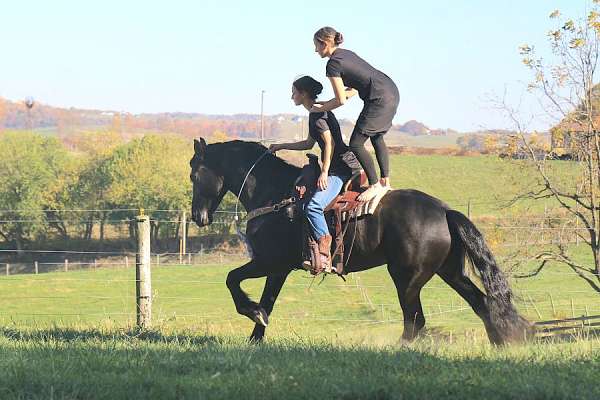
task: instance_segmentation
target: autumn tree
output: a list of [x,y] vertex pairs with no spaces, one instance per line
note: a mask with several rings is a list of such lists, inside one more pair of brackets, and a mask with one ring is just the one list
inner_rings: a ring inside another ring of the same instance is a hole
[[555,162],[549,162],[546,157],[537,152],[525,133],[527,127],[517,111],[504,104],[503,108],[517,129],[521,148],[528,154],[540,180],[540,187],[522,196],[537,199],[554,199],[563,211],[574,218],[582,228],[574,233],[587,245],[593,260],[593,266],[588,266],[576,260],[568,243],[560,241],[554,246],[535,255],[540,262],[537,273],[550,261],[557,261],[566,265],[587,282],[592,287],[600,293],[600,133],[598,125],[600,115],[598,89],[595,85],[600,41],[599,1],[595,0],[585,18],[578,20],[564,18],[558,10],[549,15],[556,23],[556,28],[548,33],[553,59],[549,64],[538,54],[533,46],[523,45],[520,49],[524,64],[532,71],[533,79],[528,88],[542,105],[548,116],[554,119],[571,133],[571,147],[578,157],[576,164],[577,175],[575,181],[561,179],[554,171],[557,167]]
[[6,103],[4,99],[0,97],[0,131],[3,129],[4,125],[4,120],[6,113]]
[[223,142],[228,141],[229,139],[228,134],[223,131],[219,130],[215,130],[212,134],[209,141],[210,143]]

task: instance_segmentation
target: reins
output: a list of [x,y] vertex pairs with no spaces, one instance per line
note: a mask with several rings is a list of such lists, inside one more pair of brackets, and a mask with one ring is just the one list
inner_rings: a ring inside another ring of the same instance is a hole
[[238,193],[235,207],[235,211],[234,220],[236,221],[236,225],[239,221],[238,212],[238,208],[240,201],[240,197],[243,190],[246,182],[250,174],[256,166],[270,151],[267,149],[254,163],[248,171],[243,181],[240,189]]

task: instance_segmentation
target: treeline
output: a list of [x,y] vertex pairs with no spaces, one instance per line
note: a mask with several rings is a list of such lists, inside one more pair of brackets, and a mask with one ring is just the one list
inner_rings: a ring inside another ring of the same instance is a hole
[[[154,210],[191,210],[192,187],[189,178],[189,161],[194,152],[192,142],[177,135],[151,134],[125,142],[118,133],[108,131],[81,134],[79,145],[75,150],[69,148],[57,138],[21,131],[4,131],[0,135],[0,238],[20,250],[26,247],[28,242],[54,237],[65,239],[91,239],[93,231],[99,232],[99,239],[103,241],[105,229],[110,220],[129,221],[129,237],[135,238],[135,217],[142,208],[152,217],[157,215]],[[152,218],[152,239],[177,235],[179,224],[161,224],[160,218]],[[177,218],[181,213],[177,212],[169,218]]]
[[[516,132],[506,131],[486,131],[481,133],[474,133],[457,137],[456,144],[463,150],[487,154],[498,154],[502,156],[515,157],[521,153],[523,147]],[[525,135],[528,144],[535,150],[541,153],[548,152],[551,150],[549,135],[540,134],[533,132]]]
[[[54,131],[61,135],[63,141],[69,141],[74,133],[92,129],[104,128],[122,134],[134,135],[139,133],[160,132],[177,133],[188,138],[201,137],[209,137],[213,135],[225,135],[230,138],[257,138],[260,131],[260,118],[256,115],[213,116],[195,113],[175,113],[133,114],[125,112],[52,107],[41,103],[33,103],[30,108],[23,102],[12,102],[0,97],[0,128],[19,130],[24,129],[30,130],[43,129]],[[265,137],[275,137],[281,133],[281,117],[267,116],[264,122],[264,131]]]

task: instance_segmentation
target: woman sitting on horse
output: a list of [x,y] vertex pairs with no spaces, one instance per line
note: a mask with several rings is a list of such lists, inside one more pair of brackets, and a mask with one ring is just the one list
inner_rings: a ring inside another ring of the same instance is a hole
[[[270,145],[270,151],[275,152],[279,150],[308,150],[314,147],[315,142],[319,144],[322,164],[321,173],[316,183],[317,190],[306,206],[305,213],[312,229],[312,233],[319,246],[323,267],[329,270],[331,266],[331,258],[330,251],[332,238],[329,233],[328,227],[323,213],[326,206],[338,195],[344,184],[351,176],[354,170],[360,169],[360,165],[354,155],[343,141],[339,123],[331,111],[324,112],[310,112],[309,117],[308,136],[304,141]],[[309,76],[303,76],[292,83],[292,99],[296,105],[303,105],[307,110],[311,110],[315,103],[318,95],[323,91],[323,85]]]

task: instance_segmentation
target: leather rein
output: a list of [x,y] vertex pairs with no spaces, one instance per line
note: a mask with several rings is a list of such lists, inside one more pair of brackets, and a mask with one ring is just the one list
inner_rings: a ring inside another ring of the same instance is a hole
[[[277,212],[281,209],[287,206],[296,202],[296,198],[292,196],[283,200],[276,204],[271,206],[267,206],[258,208],[247,213],[246,218],[247,222],[257,217],[268,214],[273,212]],[[270,151],[267,149],[254,163],[248,171],[243,181],[237,197],[235,208],[235,214],[234,219],[236,223],[239,223],[238,210],[240,199],[241,194],[248,179],[250,175],[253,170],[257,165]]]

